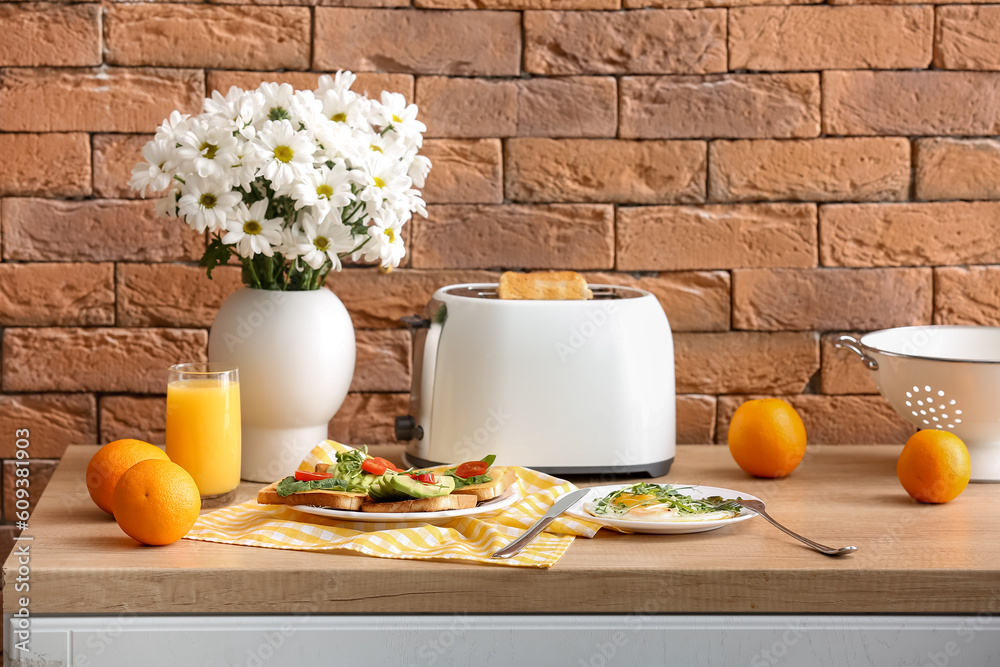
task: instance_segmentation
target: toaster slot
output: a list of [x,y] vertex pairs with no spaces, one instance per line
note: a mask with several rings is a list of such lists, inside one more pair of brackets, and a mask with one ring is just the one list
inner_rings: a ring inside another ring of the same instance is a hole
[[[493,284],[488,285],[458,286],[447,290],[447,294],[462,297],[470,298],[497,299],[498,295],[497,285]],[[593,295],[593,300],[609,300],[641,297],[642,294],[630,289],[607,285],[589,285]]]

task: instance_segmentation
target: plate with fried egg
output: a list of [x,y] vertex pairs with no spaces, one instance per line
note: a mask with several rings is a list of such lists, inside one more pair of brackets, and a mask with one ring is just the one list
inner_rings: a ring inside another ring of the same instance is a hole
[[720,487],[697,485],[637,483],[593,487],[588,494],[566,511],[569,515],[629,532],[663,534],[680,534],[710,531],[752,518],[756,513],[735,503],[734,499],[759,500],[756,496]]

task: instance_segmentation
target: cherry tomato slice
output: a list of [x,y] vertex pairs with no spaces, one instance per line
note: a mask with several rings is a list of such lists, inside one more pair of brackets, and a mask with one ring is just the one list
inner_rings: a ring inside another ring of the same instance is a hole
[[438,481],[433,473],[427,472],[428,473],[410,475],[410,477],[420,482],[432,484]]
[[397,467],[392,463],[386,459],[379,457],[372,457],[378,461],[384,462],[388,470],[391,470],[395,472],[402,472],[402,470]]
[[485,474],[489,469],[489,464],[483,461],[470,461],[464,463],[457,467],[455,474],[456,476],[464,479],[467,478]]
[[361,467],[362,471],[375,475],[381,475],[385,473],[388,468],[386,460],[375,457],[368,458],[363,461]]
[[312,481],[332,478],[334,474],[326,472],[312,472],[296,470],[294,474],[295,479],[299,481]]
[[391,470],[395,472],[403,472],[389,461],[380,457],[370,457],[364,460],[361,467],[363,471],[376,475],[383,475],[387,470]]

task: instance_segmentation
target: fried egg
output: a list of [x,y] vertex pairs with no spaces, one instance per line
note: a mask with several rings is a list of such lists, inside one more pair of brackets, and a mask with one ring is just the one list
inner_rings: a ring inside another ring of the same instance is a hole
[[655,522],[699,522],[729,519],[738,515],[733,511],[714,511],[702,512],[694,514],[681,512],[665,503],[643,504],[655,498],[650,495],[621,495],[614,501],[617,507],[628,508],[623,512],[615,511],[604,513],[600,513],[596,511],[600,503],[600,499],[589,502],[584,505],[584,509],[590,514],[597,517],[610,518],[632,521]]

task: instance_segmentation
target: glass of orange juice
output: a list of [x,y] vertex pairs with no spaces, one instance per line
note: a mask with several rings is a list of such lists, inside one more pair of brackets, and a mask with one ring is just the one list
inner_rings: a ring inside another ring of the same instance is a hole
[[166,451],[170,459],[191,474],[199,489],[203,508],[219,507],[233,502],[240,479],[241,457],[241,420],[238,372],[235,366],[216,363],[188,363],[170,366],[167,391],[166,436]]

